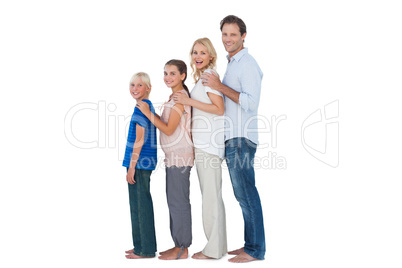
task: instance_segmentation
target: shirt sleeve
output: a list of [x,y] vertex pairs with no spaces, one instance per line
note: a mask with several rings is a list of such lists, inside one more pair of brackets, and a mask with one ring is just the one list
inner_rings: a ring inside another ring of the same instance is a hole
[[145,115],[141,112],[139,108],[135,107],[134,111],[133,122],[144,128],[146,128],[147,124],[147,120],[148,120]]
[[[223,94],[220,92],[209,87],[205,86],[204,85],[205,92],[209,92],[219,96],[223,97]],[[219,76],[216,71],[215,71],[211,69],[208,69],[203,72],[206,72],[210,74],[215,74]]]
[[250,62],[240,75],[241,91],[239,97],[239,103],[242,109],[246,111],[254,111],[258,109],[259,102],[260,98],[261,89],[262,73],[258,66],[255,62]]

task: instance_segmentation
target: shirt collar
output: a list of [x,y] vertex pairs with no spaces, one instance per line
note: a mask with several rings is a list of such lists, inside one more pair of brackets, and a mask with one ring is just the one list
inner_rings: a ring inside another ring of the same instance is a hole
[[229,55],[226,56],[228,61],[228,62],[232,59],[233,59],[238,62],[239,62],[242,57],[246,54],[248,53],[248,48],[243,48],[242,50],[237,53],[231,58],[230,59]]

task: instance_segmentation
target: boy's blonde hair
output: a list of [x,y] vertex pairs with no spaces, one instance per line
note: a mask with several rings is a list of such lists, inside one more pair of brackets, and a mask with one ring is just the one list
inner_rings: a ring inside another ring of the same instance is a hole
[[150,78],[148,74],[144,72],[140,72],[136,73],[132,76],[130,80],[130,84],[135,80],[138,78],[140,78],[144,84],[146,84],[147,87],[151,89],[151,83]]
[[[200,38],[195,41],[190,51],[190,63],[192,70],[193,77],[196,83],[198,81],[203,71],[207,69],[216,69],[217,55],[216,51],[212,43],[209,39],[205,37],[206,38]],[[193,51],[196,44],[200,44],[205,46],[206,47],[208,52],[212,58],[208,66],[207,66],[201,70],[199,70],[195,67],[195,63],[192,57]]]

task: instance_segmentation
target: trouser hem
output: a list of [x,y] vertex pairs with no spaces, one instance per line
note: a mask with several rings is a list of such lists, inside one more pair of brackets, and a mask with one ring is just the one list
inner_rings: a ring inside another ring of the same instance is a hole
[[204,250],[202,252],[205,256],[216,259],[220,259],[225,255],[226,255],[227,252],[220,255],[212,254],[208,254],[210,253]]
[[252,257],[255,258],[259,260],[264,260],[264,255],[266,254],[263,254],[256,252],[251,251],[247,249],[243,249],[245,250],[243,251]]
[[134,251],[133,254],[134,254],[141,257],[154,257],[157,255],[154,253],[148,253],[150,254],[144,253],[139,253]]

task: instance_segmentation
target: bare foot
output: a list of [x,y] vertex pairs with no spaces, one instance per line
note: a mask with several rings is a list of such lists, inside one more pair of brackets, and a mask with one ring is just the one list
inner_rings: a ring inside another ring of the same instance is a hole
[[188,249],[186,248],[182,249],[178,247],[174,247],[173,249],[167,251],[162,255],[158,257],[159,259],[164,260],[170,260],[183,259],[187,259],[188,257]]
[[133,254],[135,253],[131,253],[125,256],[127,257],[125,258],[130,259],[135,259],[150,258],[154,258],[152,257],[144,257]]
[[176,248],[174,246],[173,248],[166,250],[162,252],[159,252],[159,255],[163,255],[167,253],[169,253]]
[[257,259],[252,257],[243,251],[243,252],[236,256],[228,260],[229,262],[236,263],[245,263],[257,260]]
[[230,255],[238,255],[243,252],[244,252],[244,247],[241,248],[236,250],[230,251],[227,253]]
[[215,258],[209,257],[205,255],[201,252],[199,252],[194,254],[193,254],[192,258],[195,259],[213,259]]
[[124,252],[127,254],[129,254],[134,252],[134,249],[131,249]]

